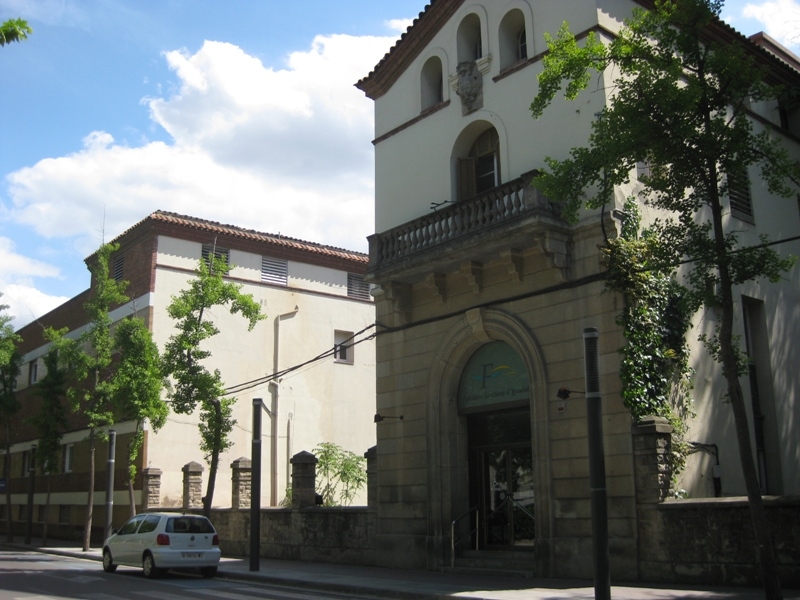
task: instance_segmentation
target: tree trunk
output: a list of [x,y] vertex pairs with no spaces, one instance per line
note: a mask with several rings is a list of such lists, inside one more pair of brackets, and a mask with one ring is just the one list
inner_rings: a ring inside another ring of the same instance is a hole
[[89,456],[89,485],[87,497],[87,502],[83,541],[83,551],[85,552],[90,549],[93,514],[94,481],[95,475],[95,458],[94,435],[94,430],[91,430],[89,438],[90,443]]
[[222,413],[220,401],[213,402],[215,413],[215,429],[214,427],[215,436],[209,468],[209,477],[207,487],[207,492],[203,500],[203,514],[208,518],[210,518],[211,509],[215,486],[215,482],[219,461]]
[[48,530],[49,512],[51,496],[51,481],[52,475],[48,472],[46,475],[46,499],[43,513],[42,546],[47,546],[48,538]]
[[740,460],[745,483],[752,523],[756,540],[758,558],[760,563],[766,600],[782,600],[782,594],[776,559],[770,530],[763,502],[753,455],[753,451],[745,403],[737,371],[737,359],[732,342],[732,316],[733,306],[731,301],[729,308],[730,318],[725,316],[726,308],[723,303],[723,321],[720,330],[721,353],[730,402],[733,413]]
[[132,518],[137,514],[135,501],[134,494],[134,483],[132,478],[129,478],[128,484],[129,500],[129,517]]
[[[11,480],[10,463],[11,465],[9,447],[7,444],[6,449],[4,463],[4,475],[6,482],[6,504],[7,542],[11,544],[14,540],[12,524],[12,511],[10,478]],[[7,431],[9,426],[7,421]]]
[[731,276],[726,258],[726,250],[721,218],[721,209],[718,199],[713,203],[714,233],[720,282],[722,316],[718,334],[719,338],[720,357],[734,419],[740,461],[745,484],[761,570],[762,580],[766,600],[783,600],[776,558],[765,510],[763,504],[755,463],[746,408],[739,378],[739,359],[733,337],[734,305]]

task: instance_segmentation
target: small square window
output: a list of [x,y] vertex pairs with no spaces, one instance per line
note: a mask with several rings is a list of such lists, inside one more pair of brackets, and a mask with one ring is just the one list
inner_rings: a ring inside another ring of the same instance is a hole
[[31,465],[31,451],[23,451],[22,456],[22,463],[21,474],[20,472],[21,477],[29,477],[29,472]]
[[63,447],[63,473],[69,473],[73,471],[74,444],[68,444]]
[[336,330],[334,333],[334,358],[336,363],[353,364],[354,360],[354,346],[352,342],[353,333],[351,332]]

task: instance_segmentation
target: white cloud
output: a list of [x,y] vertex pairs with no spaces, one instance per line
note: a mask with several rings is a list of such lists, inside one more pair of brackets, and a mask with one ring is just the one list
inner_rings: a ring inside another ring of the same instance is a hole
[[413,19],[392,19],[386,22],[387,27],[391,30],[402,34],[406,32],[408,28],[413,24]]
[[98,130],[87,135],[82,150],[67,156],[46,159],[6,177],[12,202],[5,217],[48,238],[76,237],[85,256],[96,249],[103,236],[107,241],[158,208],[309,240],[363,250],[373,225],[372,102],[352,85],[372,69],[395,40],[385,37],[317,36],[309,50],[289,55],[286,69],[270,69],[232,44],[207,41],[194,56],[185,51],[166,52],[165,59],[180,81],[172,96],[146,99],[152,120],[171,134],[174,143],[151,142],[136,148],[116,143],[110,134]]
[[0,280],[5,280],[22,276],[29,277],[33,274],[40,277],[56,277],[60,274],[57,268],[42,262],[17,253],[14,242],[8,238],[0,237]]
[[754,19],[763,24],[765,32],[779,42],[796,50],[798,46],[798,39],[800,39],[800,2],[796,0],[774,0],[765,2],[746,4],[742,12],[745,17]]
[[13,317],[12,324],[14,328],[18,329],[31,321],[38,316],[51,310],[64,302],[68,298],[48,295],[35,288],[33,278],[51,278],[60,276],[58,269],[48,264],[22,255],[17,253],[13,241],[7,238],[0,237],[0,291],[2,295],[0,299],[0,304],[8,305],[9,309],[3,313]]
[[70,299],[66,297],[47,295],[32,285],[20,284],[8,284],[3,286],[3,295],[0,302],[9,306],[5,314],[12,316],[11,325],[17,330],[56,308]]

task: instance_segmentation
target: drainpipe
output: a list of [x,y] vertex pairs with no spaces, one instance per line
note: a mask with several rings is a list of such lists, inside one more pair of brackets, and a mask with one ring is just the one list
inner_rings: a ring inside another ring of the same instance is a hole
[[294,456],[292,443],[293,439],[293,420],[294,416],[292,412],[289,412],[287,421],[286,442],[287,451],[286,452],[286,465],[285,465],[287,477],[287,488],[291,475],[291,457]]
[[[268,412],[271,419],[271,446],[270,469],[271,473],[270,478],[270,506],[277,506],[277,501],[278,491],[277,486],[278,466],[278,424],[279,386],[278,381],[273,380],[269,384],[269,388],[271,396],[271,406]],[[276,316],[274,320],[273,376],[279,372],[280,329],[280,324],[282,320],[291,318],[295,316],[300,308],[296,305],[293,310]]]
[[270,506],[277,506],[277,476],[278,454],[278,415],[279,385],[274,381],[270,381],[268,386],[271,396],[271,408],[268,412],[270,417],[271,424],[270,433],[271,438],[270,451]]

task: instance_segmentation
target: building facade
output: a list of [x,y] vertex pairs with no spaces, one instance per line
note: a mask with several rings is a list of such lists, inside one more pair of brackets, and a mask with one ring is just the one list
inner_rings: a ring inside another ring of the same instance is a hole
[[[398,417],[378,424],[376,535],[398,566],[435,568],[456,564],[467,548],[478,548],[478,564],[489,565],[490,549],[511,552],[539,576],[590,577],[592,544],[586,402],[581,394],[559,397],[558,389],[584,390],[584,329],[597,328],[605,453],[612,576],[620,580],[640,580],[642,546],[648,543],[639,511],[631,412],[622,403],[618,350],[626,343],[616,321],[624,299],[604,289],[601,247],[607,234],[617,235],[621,224],[612,215],[637,188],[636,177],[616,190],[614,204],[604,212],[585,211],[576,225],[563,221],[556,205],[530,185],[535,170],[545,167],[545,157],[566,158],[571,147],[586,145],[594,118],[608,103],[608,78],[573,102],[555,101],[541,120],[532,119],[528,108],[537,90],[546,33],[555,34],[566,19],[577,38],[592,30],[609,40],[634,9],[650,3],[627,0],[493,1],[433,0],[375,69],[356,85],[375,102],[376,232],[370,239],[369,279],[375,286],[379,331],[377,350],[377,407],[380,414]],[[762,463],[777,494],[800,494],[800,458],[794,450],[798,415],[798,354],[790,340],[798,328],[800,289],[796,269],[779,285],[748,284],[735,290],[744,312],[736,327],[744,334],[745,317],[759,367],[758,380],[763,414],[752,418],[754,438],[765,439]],[[691,455],[681,483],[692,497],[714,496],[717,477],[724,496],[744,494],[730,408],[721,400],[724,384],[718,367],[694,344],[696,418],[689,423],[689,439],[706,451]],[[797,237],[800,227],[797,203],[776,198],[753,178],[751,215],[728,215],[729,226],[743,229],[742,243],[753,242],[762,231],[776,239]],[[797,124],[775,106],[752,106],[755,128],[773,127],[800,159]],[[715,34],[747,44],[782,79],[799,83],[798,63],[779,59],[719,22]],[[690,338],[714,325],[714,313],[699,314]],[[800,251],[797,239],[781,248],[788,253]]]
[[[213,506],[231,506],[231,463],[242,457],[251,458],[253,398],[261,398],[267,410],[262,417],[262,506],[279,506],[285,499],[290,476],[289,457],[303,450],[311,451],[321,442],[331,442],[360,455],[374,444],[374,409],[375,369],[374,342],[371,338],[375,315],[369,285],[364,282],[368,257],[359,253],[161,211],[153,213],[112,241],[120,245],[108,265],[114,278],[128,281],[127,293],[131,301],[111,312],[114,322],[132,314],[143,317],[160,349],[176,330],[166,310],[173,297],[188,287],[200,260],[210,252],[225,255],[232,267],[228,279],[242,286],[242,292],[252,294],[267,317],[248,333],[246,320],[219,307],[211,315],[221,333],[207,342],[209,368],[219,369],[226,386],[238,386],[233,417],[238,421],[231,435],[233,447],[221,455]],[[84,304],[92,288],[19,331],[25,360],[18,382],[18,395],[23,404],[12,450],[12,488],[15,520],[26,511],[27,473],[24,462],[35,433],[24,423],[36,408],[35,385],[44,375],[43,357],[48,349],[42,338],[42,326],[67,327],[73,335],[85,324]],[[183,466],[191,462],[205,463],[199,445],[198,414],[182,415],[171,412],[165,426],[157,432],[148,430],[140,456],[135,491],[135,504],[153,506],[153,497],[147,503],[142,495],[142,470],[160,469],[160,489],[156,506],[181,507],[183,500]],[[64,434],[60,473],[54,474],[50,523],[81,524],[86,497],[88,452],[85,431],[79,418],[72,415],[70,429]],[[115,500],[115,524],[128,513],[124,453],[135,424],[117,422],[117,468]],[[106,445],[98,445],[95,504],[104,504]],[[38,507],[44,503],[44,482],[40,478],[33,503]],[[366,504],[366,489],[354,502]],[[205,465],[203,494],[208,470]],[[310,360],[327,353],[325,359]]]

